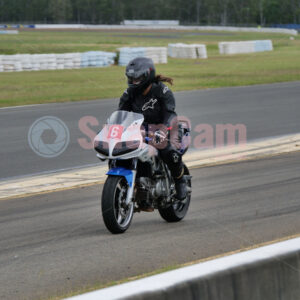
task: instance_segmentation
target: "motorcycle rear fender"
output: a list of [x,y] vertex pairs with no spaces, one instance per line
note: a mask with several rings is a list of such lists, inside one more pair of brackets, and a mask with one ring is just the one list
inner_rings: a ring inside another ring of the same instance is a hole
[[117,176],[121,176],[125,177],[126,180],[129,186],[132,187],[133,181],[133,171],[122,167],[116,167],[111,169],[105,174],[108,175]]

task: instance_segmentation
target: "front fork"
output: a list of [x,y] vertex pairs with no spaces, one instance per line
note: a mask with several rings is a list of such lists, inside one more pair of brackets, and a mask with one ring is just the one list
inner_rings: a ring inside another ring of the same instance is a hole
[[137,158],[133,158],[135,159],[132,159],[132,165],[131,169],[129,169],[122,167],[118,167],[116,164],[116,160],[113,160],[109,162],[109,171],[105,174],[109,175],[114,176],[123,176],[126,180],[128,184],[128,188],[125,202],[128,207],[129,203],[133,200],[133,195],[135,186],[135,182],[137,170],[137,165],[138,161]]
[[127,193],[126,201],[126,205],[130,205],[129,204],[133,199],[133,195],[135,186],[135,182],[137,170],[137,165],[138,161],[137,158],[134,158],[132,162],[132,183],[130,187],[130,184]]

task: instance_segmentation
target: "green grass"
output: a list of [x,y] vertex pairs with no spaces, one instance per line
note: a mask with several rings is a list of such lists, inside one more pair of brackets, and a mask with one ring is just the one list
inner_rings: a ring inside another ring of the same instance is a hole
[[[208,46],[208,60],[169,59],[168,65],[157,65],[157,72],[174,78],[174,91],[258,84],[300,80],[300,39],[290,40],[289,36],[276,34],[250,33],[225,33],[198,35],[193,32],[149,32],[145,33],[131,32],[124,33],[120,32],[30,32],[22,32],[17,36],[0,36],[0,54],[27,53],[56,53],[97,50],[115,51],[118,47],[129,46],[166,46],[170,43],[176,42],[193,43],[204,43]],[[106,68],[91,68],[75,70],[45,71],[13,73],[0,73],[0,107],[29,104],[70,101],[119,97],[126,87],[126,81],[124,75],[124,67],[113,66]],[[222,56],[218,54],[218,41],[252,40],[255,39],[273,39],[274,51],[270,52],[228,56]]]
[[96,50],[115,51],[118,47],[131,46],[165,46],[169,43],[179,42],[188,43],[200,43],[204,42],[208,45],[210,50],[217,50],[217,41],[224,41],[249,40],[256,39],[267,39],[280,40],[283,42],[287,41],[288,37],[281,34],[251,33],[208,32],[198,32],[194,31],[186,32],[179,31],[154,32],[141,32],[133,31],[129,32],[115,31],[94,31],[96,32],[87,31],[21,31],[19,35],[0,35],[0,54],[35,53],[54,53],[77,52]]

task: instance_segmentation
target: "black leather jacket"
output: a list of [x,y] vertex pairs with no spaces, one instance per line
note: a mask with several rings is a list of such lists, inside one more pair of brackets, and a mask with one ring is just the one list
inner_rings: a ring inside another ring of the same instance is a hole
[[165,85],[161,82],[153,83],[151,88],[147,95],[134,95],[134,94],[129,87],[120,98],[119,106],[119,110],[134,111],[132,112],[140,113],[144,115],[144,123],[149,124],[163,124],[169,126],[172,119],[176,116],[175,109],[175,100],[172,91]]

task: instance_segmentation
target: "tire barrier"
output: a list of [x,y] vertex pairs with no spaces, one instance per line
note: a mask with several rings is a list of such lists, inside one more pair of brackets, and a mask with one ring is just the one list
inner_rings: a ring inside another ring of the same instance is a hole
[[28,54],[6,55],[0,55],[0,72],[13,72],[28,71],[51,70],[74,69],[90,67],[103,67],[112,65],[116,56],[116,53],[107,52],[99,51],[89,51],[91,52],[77,53],[51,54]]
[[300,237],[285,241],[208,261],[142,279],[69,298],[71,300],[113,299],[148,300],[191,300],[195,299],[208,300],[234,299],[239,300],[292,300],[299,299],[300,291]]
[[124,47],[119,49],[119,65],[124,66],[128,64],[130,60],[134,59],[134,58],[142,56],[149,58],[151,58],[155,64],[166,63],[167,63],[167,48],[165,47]]
[[112,65],[115,63],[115,59],[117,55],[116,53],[100,51],[88,51],[90,52],[85,52],[81,54],[81,66],[82,68],[89,67],[103,67]]
[[220,42],[219,45],[219,50],[220,54],[234,54],[251,53],[255,52],[272,51],[273,49],[272,41],[270,40],[260,40],[256,41],[250,41],[230,42]]
[[168,54],[170,57],[179,58],[193,58],[191,59],[201,58],[205,59],[207,58],[207,54],[206,45],[200,44],[188,44],[178,43],[176,44],[169,44],[168,47]]

